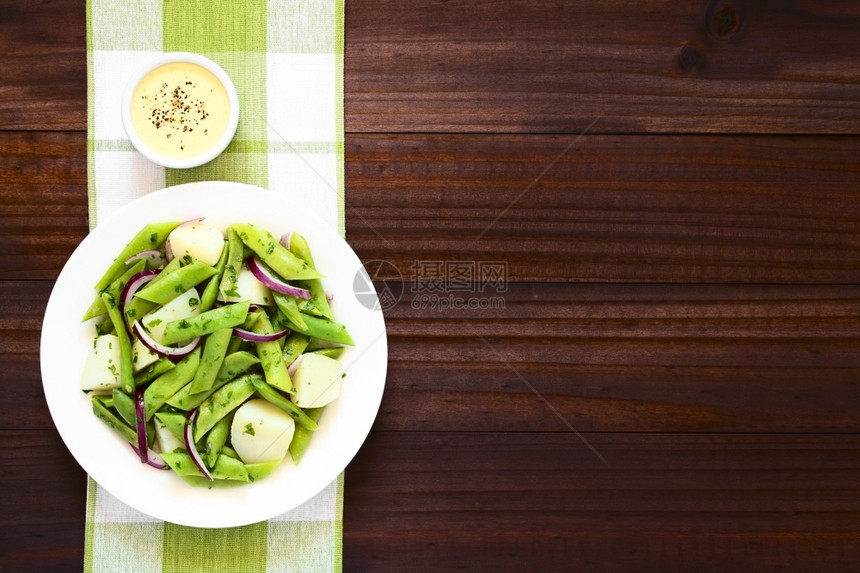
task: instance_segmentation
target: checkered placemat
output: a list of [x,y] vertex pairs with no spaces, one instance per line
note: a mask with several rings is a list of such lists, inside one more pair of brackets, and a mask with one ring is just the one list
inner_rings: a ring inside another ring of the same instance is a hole
[[[195,181],[236,181],[294,195],[344,233],[343,134],[343,0],[87,0],[88,114],[88,179],[90,228],[130,201],[159,188]],[[224,571],[259,572],[292,571],[340,571],[341,565],[343,474],[305,505],[267,522],[232,529],[197,529],[161,522],[126,506],[90,480],[88,488],[85,557],[85,571],[135,572]],[[241,117],[235,139],[221,156],[209,164],[189,170],[166,169],[155,165],[134,150],[125,134],[120,115],[120,101],[129,73],[155,56],[170,51],[192,51],[214,59],[231,77],[239,94]]]

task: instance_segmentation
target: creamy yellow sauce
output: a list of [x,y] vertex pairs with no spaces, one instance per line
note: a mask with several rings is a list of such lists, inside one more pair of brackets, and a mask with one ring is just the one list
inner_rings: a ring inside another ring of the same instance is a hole
[[208,150],[220,139],[227,127],[230,111],[230,106],[227,91],[215,75],[199,65],[187,63],[170,63],[156,68],[144,77],[133,93],[131,115],[133,127],[144,144],[161,155],[173,158],[184,158],[196,156]]

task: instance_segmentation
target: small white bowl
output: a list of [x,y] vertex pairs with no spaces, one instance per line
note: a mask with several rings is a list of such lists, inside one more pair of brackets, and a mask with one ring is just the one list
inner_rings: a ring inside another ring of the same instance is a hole
[[[234,137],[239,122],[239,102],[235,87],[229,77],[220,66],[211,60],[198,54],[186,52],[170,52],[157,57],[132,74],[127,84],[123,95],[121,112],[124,128],[133,146],[143,155],[155,163],[165,167],[183,169],[202,165],[214,159],[224,151]],[[201,152],[191,156],[177,157],[158,152],[145,142],[135,128],[132,118],[132,99],[138,86],[151,72],[167,64],[186,63],[198,66],[213,74],[226,91],[229,108],[229,114],[224,132]]]

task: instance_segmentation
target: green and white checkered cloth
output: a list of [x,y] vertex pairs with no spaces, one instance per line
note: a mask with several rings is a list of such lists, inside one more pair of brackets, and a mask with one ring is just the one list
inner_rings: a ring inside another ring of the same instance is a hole
[[[295,195],[343,234],[343,54],[344,0],[87,0],[88,114],[88,180],[90,228],[128,202],[159,188],[195,181],[237,181]],[[90,479],[87,498],[85,571],[133,572],[239,571],[243,573],[286,571],[341,571],[343,473],[324,490],[302,506],[266,522],[230,529],[195,529],[155,520],[121,503]],[[185,51],[203,54],[218,63],[232,79],[239,95],[241,116],[235,139],[221,156],[209,164],[189,170],[167,169],[154,165],[133,149],[123,129],[120,113],[121,96],[130,71],[162,52]]]

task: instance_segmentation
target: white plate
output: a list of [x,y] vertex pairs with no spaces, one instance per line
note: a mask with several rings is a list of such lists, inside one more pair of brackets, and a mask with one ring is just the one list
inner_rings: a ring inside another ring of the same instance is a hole
[[[372,283],[355,253],[330,225],[291,198],[249,185],[225,182],[183,184],[148,194],[119,210],[87,236],[71,256],[57,280],[46,309],[41,338],[41,368],[44,389],[51,415],[65,444],[82,467],[103,488],[126,504],[157,519],[188,526],[216,528],[244,525],[272,518],[296,507],[313,497],[337,477],[358,451],[371,427],[381,402],[387,367],[387,342],[383,316],[370,287]],[[90,398],[80,390],[80,379],[85,357],[95,335],[94,321],[80,322],[95,293],[93,285],[132,236],[147,222],[189,219],[205,215],[207,222],[223,227],[239,221],[261,225],[278,238],[282,232],[297,231],[307,238],[327,291],[333,295],[332,307],[336,319],[348,328],[356,344],[341,355],[347,374],[341,396],[324,410],[319,427],[298,467],[287,457],[270,476],[255,483],[229,489],[191,487],[172,472],[159,470],[141,463],[131,448],[92,413]]]

